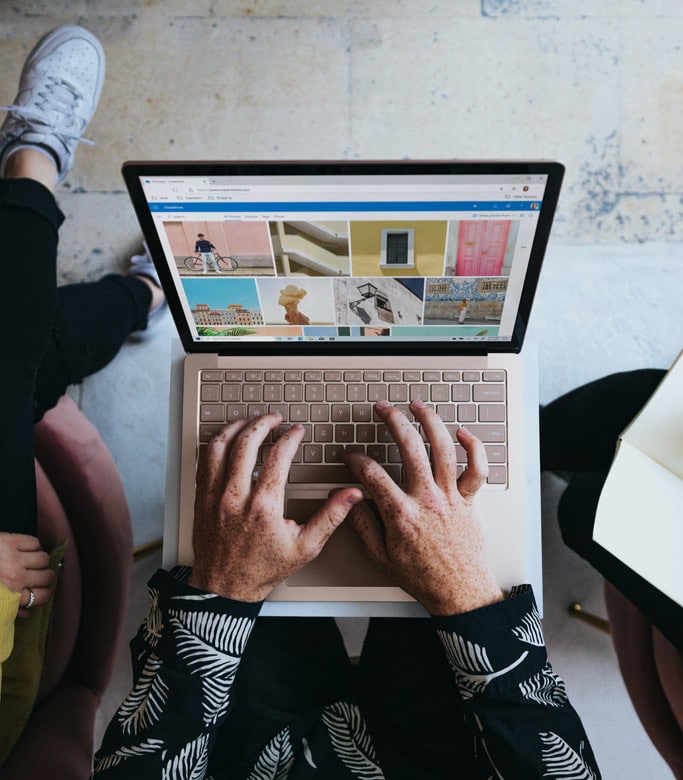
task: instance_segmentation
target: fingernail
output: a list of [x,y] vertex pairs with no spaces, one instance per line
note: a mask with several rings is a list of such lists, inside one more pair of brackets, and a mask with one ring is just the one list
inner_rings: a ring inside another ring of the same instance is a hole
[[412,405],[418,408],[426,408],[427,404],[421,399],[417,399],[412,402]]
[[392,405],[385,399],[381,399],[377,401],[376,400],[375,407],[379,409],[383,409],[387,408]]

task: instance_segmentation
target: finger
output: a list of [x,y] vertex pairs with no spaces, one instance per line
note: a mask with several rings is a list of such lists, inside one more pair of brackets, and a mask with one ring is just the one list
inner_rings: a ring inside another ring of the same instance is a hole
[[267,414],[249,421],[247,425],[239,432],[230,450],[227,471],[226,487],[230,483],[230,497],[240,504],[245,504],[251,492],[253,485],[253,477],[258,457],[259,448],[270,431],[279,425],[282,421],[282,417],[278,414]]
[[375,405],[375,410],[387,427],[398,447],[403,467],[403,471],[406,476],[406,487],[408,492],[412,492],[418,484],[422,484],[426,481],[432,482],[432,471],[427,452],[420,436],[413,426],[404,414],[386,401],[378,401]]
[[342,459],[349,467],[360,482],[375,501],[385,503],[394,503],[400,505],[405,501],[405,494],[389,475],[384,468],[374,460],[359,452],[344,450],[342,454]]
[[30,583],[30,587],[34,589],[41,588],[50,589],[54,583],[55,575],[54,571],[51,569],[45,569],[30,572],[25,581]]
[[304,435],[303,425],[295,424],[279,438],[270,450],[261,468],[256,487],[256,497],[261,497],[276,501],[280,507],[284,504],[284,494],[290,468],[294,457]]
[[200,462],[198,466],[198,481],[209,490],[221,490],[225,482],[228,458],[229,453],[234,441],[250,420],[245,419],[235,421],[227,425],[209,442],[208,446],[200,451]]
[[488,474],[488,463],[485,448],[481,441],[465,428],[461,427],[457,432],[456,436],[467,452],[467,466],[457,481],[458,491],[465,500],[472,500],[478,491],[485,482]]
[[431,446],[432,455],[431,459],[434,480],[443,490],[455,486],[457,478],[457,455],[453,440],[444,423],[434,410],[422,401],[418,400],[412,403],[410,407],[416,419],[420,423]]
[[385,547],[385,537],[384,526],[368,501],[362,501],[355,505],[349,513],[347,521],[360,538],[368,556],[372,561],[383,562],[386,556]]
[[361,491],[357,488],[346,488],[336,491],[330,495],[325,503],[304,525],[300,526],[299,545],[307,560],[311,560],[318,555],[329,538],[344,520],[355,505],[364,500]]
[[21,564],[28,570],[43,570],[48,568],[50,564],[50,557],[46,552],[39,550],[40,551],[23,552],[21,558]]
[[12,537],[18,551],[21,552],[28,552],[41,551],[42,547],[37,537],[23,534],[7,534]]

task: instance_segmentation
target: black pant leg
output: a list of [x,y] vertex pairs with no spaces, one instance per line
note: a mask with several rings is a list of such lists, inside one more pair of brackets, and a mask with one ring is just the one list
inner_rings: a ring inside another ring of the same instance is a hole
[[96,282],[71,284],[58,288],[53,331],[36,380],[36,422],[49,409],[53,407],[69,385],[79,383],[105,366],[113,359],[132,332],[146,327],[151,292],[145,283],[132,276],[108,275]]
[[0,240],[2,244],[2,304],[0,308],[0,458],[0,530],[36,535],[36,497],[33,444],[34,398],[36,375],[48,345],[56,304],[56,261],[58,230],[64,218],[51,193],[38,182],[28,179],[0,180]]
[[658,369],[644,369],[615,374],[602,378],[571,391],[541,409],[540,416],[540,452],[542,469],[578,472],[607,469],[611,463],[619,435],[640,410],[652,394],[666,372]]
[[356,688],[361,707],[387,780],[451,780],[455,776],[465,778],[475,777],[472,735],[465,723],[454,677],[430,618],[373,618],[370,622],[357,672]]
[[343,640],[334,620],[330,618],[260,617],[256,621],[238,671],[233,690],[234,699],[227,719],[217,737],[209,773],[240,777],[253,767],[255,758],[270,740],[284,728],[307,713],[320,710],[326,705],[342,699],[347,700],[351,694],[351,664],[345,650]]
[[616,442],[620,434],[640,411],[667,372],[656,369],[646,369],[610,375],[568,393],[541,410],[541,468],[574,471],[558,507],[558,520],[564,541],[569,547],[586,560],[606,579],[616,587],[652,621],[672,643],[683,650],[683,609],[593,540],[593,530],[598,501],[614,455]]

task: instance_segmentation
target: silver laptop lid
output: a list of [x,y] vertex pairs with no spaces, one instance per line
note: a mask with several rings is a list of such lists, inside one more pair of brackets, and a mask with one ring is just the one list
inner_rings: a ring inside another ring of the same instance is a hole
[[123,175],[186,351],[238,354],[390,354],[518,352],[521,348],[564,172],[561,163],[538,161],[457,161],[303,162],[128,162],[123,165]]

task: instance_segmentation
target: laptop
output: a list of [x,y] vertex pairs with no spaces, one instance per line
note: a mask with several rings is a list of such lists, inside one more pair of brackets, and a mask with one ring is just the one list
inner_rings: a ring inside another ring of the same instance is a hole
[[[530,529],[529,463],[536,463],[537,445],[524,403],[535,382],[525,379],[521,350],[563,177],[563,165],[552,161],[314,161],[160,162],[125,162],[122,174],[164,289],[184,351],[180,461],[177,490],[177,562],[192,564],[192,522],[197,457],[201,447],[228,421],[276,410],[283,415],[283,426],[263,445],[261,457],[289,424],[301,422],[306,434],[292,466],[286,493],[286,515],[304,521],[336,485],[354,483],[339,456],[343,447],[355,446],[380,462],[399,483],[403,469],[394,443],[373,412],[373,402],[385,397],[409,415],[409,401],[419,397],[434,406],[453,433],[463,423],[486,443],[490,475],[478,498],[488,555],[502,588],[530,581],[540,588],[540,524]],[[320,605],[363,604],[366,614],[391,614],[386,605],[409,607],[413,599],[371,567],[350,527],[340,526],[317,559],[277,588],[269,599],[272,603]],[[460,447],[458,459],[462,469],[466,461]]]

